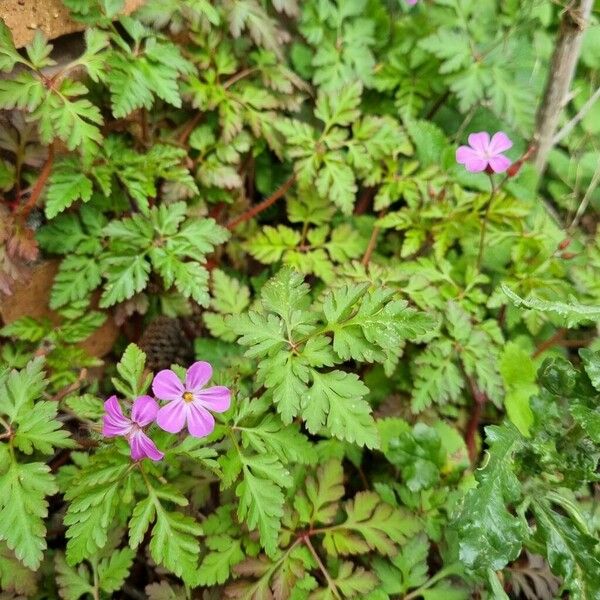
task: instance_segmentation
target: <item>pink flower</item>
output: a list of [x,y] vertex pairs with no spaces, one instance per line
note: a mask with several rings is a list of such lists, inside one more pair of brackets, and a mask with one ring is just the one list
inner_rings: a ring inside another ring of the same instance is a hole
[[480,172],[484,171],[500,173],[506,171],[511,164],[510,159],[503,155],[502,152],[512,147],[512,142],[504,132],[496,132],[490,140],[490,135],[486,132],[471,133],[468,138],[469,146],[460,146],[456,152],[456,159],[458,163],[464,164],[467,170],[471,172]]
[[407,4],[412,5],[410,6],[414,6],[417,2],[417,0],[406,0]]
[[105,437],[111,437],[122,436],[126,438],[130,446],[132,459],[137,461],[147,457],[155,461],[161,460],[164,455],[157,448],[153,441],[144,433],[143,428],[155,420],[158,410],[158,405],[155,399],[147,395],[138,397],[133,404],[130,418],[125,417],[116,396],[112,395],[104,404],[106,413],[103,418],[103,427],[102,432]]
[[163,430],[173,433],[181,431],[187,423],[187,428],[190,434],[195,437],[203,437],[209,435],[213,430],[216,422],[210,411],[221,413],[229,409],[231,393],[228,388],[221,386],[215,386],[203,389],[203,386],[212,378],[212,367],[208,362],[197,361],[187,370],[184,384],[172,370],[162,370],[155,377],[152,384],[153,391],[157,398],[168,401],[166,405],[159,409],[157,417],[157,423]]

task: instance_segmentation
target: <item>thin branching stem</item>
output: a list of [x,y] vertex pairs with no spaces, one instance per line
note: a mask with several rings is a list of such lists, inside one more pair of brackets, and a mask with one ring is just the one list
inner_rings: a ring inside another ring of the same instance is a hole
[[487,202],[481,226],[480,235],[478,255],[477,262],[477,270],[480,271],[482,262],[485,242],[485,238],[489,213],[490,208],[497,191],[497,188],[494,183],[493,175],[489,174],[489,177],[491,186],[491,190],[489,198]]
[[335,598],[341,600],[341,596],[337,587],[334,580],[333,580],[311,542],[309,536],[303,536],[303,541],[313,556],[316,562],[326,581],[328,586]]
[[273,194],[258,204],[255,205],[245,212],[231,220],[227,225],[228,230],[234,230],[238,225],[251,219],[265,210],[282,197],[283,197],[293,184],[295,181],[296,177],[293,173]]

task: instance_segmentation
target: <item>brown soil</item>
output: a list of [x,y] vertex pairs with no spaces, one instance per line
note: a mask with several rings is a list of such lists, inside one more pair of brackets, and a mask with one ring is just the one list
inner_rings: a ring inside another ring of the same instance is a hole
[[[23,280],[16,282],[13,286],[13,292],[11,296],[0,295],[0,316],[3,322],[7,324],[23,316],[27,316],[39,319],[46,317],[56,324],[60,322],[60,317],[48,307],[51,286],[58,268],[59,260],[46,260],[33,267]],[[110,351],[120,331],[110,313],[105,323],[87,339],[78,344],[92,356],[101,357]]]
[[[72,21],[69,17],[69,12],[64,6],[61,0],[0,0],[0,17],[6,24],[12,32],[16,47],[21,47],[27,44],[33,39],[36,30],[41,30],[47,39],[53,39],[63,35],[84,29],[85,25]],[[124,13],[128,14],[132,12],[142,4],[144,0],[126,0]]]

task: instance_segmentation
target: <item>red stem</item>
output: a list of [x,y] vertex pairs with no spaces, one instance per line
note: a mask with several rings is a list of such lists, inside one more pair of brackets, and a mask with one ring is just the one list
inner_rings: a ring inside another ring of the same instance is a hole
[[484,407],[487,401],[487,395],[478,388],[475,382],[471,377],[467,377],[474,403],[473,409],[470,416],[465,434],[465,441],[467,448],[470,461],[473,466],[477,459],[476,435],[479,427]]
[[31,194],[27,202],[23,207],[21,214],[24,221],[26,219],[36,204],[40,196],[46,182],[51,172],[54,160],[54,149],[52,143],[49,147],[48,156],[44,165],[43,166],[38,179],[35,184],[31,192]]
[[177,143],[181,145],[185,145],[189,137],[203,116],[203,112],[198,112],[185,126],[180,134],[177,139]]
[[556,331],[555,334],[543,342],[539,344],[532,355],[532,358],[535,358],[542,354],[545,351],[555,345],[561,342],[566,332],[566,329],[562,328]]
[[293,184],[297,176],[293,175],[285,181],[273,194],[258,204],[255,205],[244,213],[231,220],[227,225],[228,230],[233,230],[240,224],[251,219],[252,218],[265,210],[273,204],[279,199],[285,195],[285,194]]

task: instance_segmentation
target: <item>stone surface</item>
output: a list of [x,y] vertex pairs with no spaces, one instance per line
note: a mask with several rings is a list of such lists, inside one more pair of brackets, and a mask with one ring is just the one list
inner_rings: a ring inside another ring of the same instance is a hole
[[[27,44],[33,39],[36,30],[42,31],[47,39],[53,39],[63,35],[84,29],[85,25],[74,21],[69,18],[69,12],[64,6],[61,0],[0,0],[0,17],[10,29],[17,47],[21,47]],[[142,4],[144,0],[126,0],[124,14],[130,14]]]

